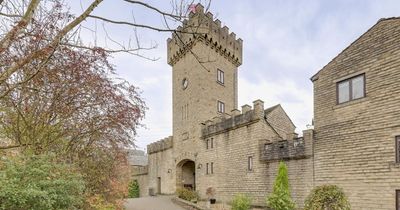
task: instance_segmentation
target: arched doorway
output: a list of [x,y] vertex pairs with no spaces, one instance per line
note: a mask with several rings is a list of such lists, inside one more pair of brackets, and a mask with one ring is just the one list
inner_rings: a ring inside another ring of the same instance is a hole
[[177,182],[177,188],[186,188],[191,190],[195,190],[196,189],[195,180],[195,162],[191,160],[186,159],[184,160],[183,160],[177,164],[177,171],[176,175],[177,179],[176,184]]

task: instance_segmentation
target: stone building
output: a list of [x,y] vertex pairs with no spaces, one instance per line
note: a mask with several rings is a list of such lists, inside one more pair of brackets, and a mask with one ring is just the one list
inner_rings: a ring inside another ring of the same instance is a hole
[[244,193],[252,197],[253,205],[265,206],[265,196],[271,192],[279,161],[284,160],[288,166],[289,178],[292,196],[298,207],[302,207],[305,198],[313,187],[324,184],[334,184],[344,189],[353,209],[400,209],[400,22],[400,18],[382,19],[330,62],[311,78],[314,85],[314,129],[305,130],[300,138],[295,132],[295,126],[279,104],[265,109],[263,101],[255,100],[252,107],[248,105],[241,106],[241,110],[237,110],[238,68],[242,63],[242,51],[243,41],[239,39],[209,13],[205,13],[200,3],[178,30],[182,32],[174,35],[168,41],[168,62],[172,67],[173,101],[173,135],[148,145],[148,167],[145,172],[137,176],[144,194],[150,191],[161,194],[174,194],[177,188],[184,187],[198,191],[201,197],[205,198],[206,188],[213,187],[216,191],[216,201],[229,202],[236,193]]
[[149,164],[146,179],[141,174],[141,185],[152,192],[162,194],[174,194],[177,188],[184,187],[198,191],[201,197],[205,198],[206,189],[210,187],[215,188],[217,201],[230,202],[233,196],[238,193],[245,193],[252,197],[254,205],[265,206],[265,196],[271,191],[279,161],[283,159],[287,161],[294,200],[301,206],[306,195],[312,186],[312,130],[304,131],[303,137],[299,137],[295,132],[295,126],[285,112],[282,106],[278,105],[265,109],[263,101],[257,100],[252,103],[253,107],[245,104],[239,111],[237,106],[238,96],[238,68],[242,62],[242,49],[243,41],[239,38],[225,26],[221,28],[221,21],[213,19],[212,13],[204,13],[203,6],[199,4],[189,17],[177,30],[182,31],[168,40],[168,62],[172,67],[173,99],[173,135],[147,146]]
[[[400,178],[400,158],[399,154],[400,128],[400,18],[380,19],[375,25],[343,51],[316,74],[312,78],[314,86],[314,112],[315,126],[314,155],[315,185],[330,183],[342,187],[348,196],[353,209],[395,209],[396,195],[399,203]],[[396,207],[400,210],[400,202]]]

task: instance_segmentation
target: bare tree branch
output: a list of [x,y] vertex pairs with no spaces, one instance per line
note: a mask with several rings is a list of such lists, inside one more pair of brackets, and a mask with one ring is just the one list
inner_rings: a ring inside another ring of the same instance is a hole
[[[9,68],[5,70],[5,72],[1,75],[0,76],[0,84],[4,82],[6,80],[14,73],[23,66],[32,60],[36,58],[41,58],[45,57],[51,53],[61,41],[64,36],[75,27],[88,17],[89,15],[103,0],[95,0],[80,16],[75,19],[61,30],[55,37],[53,41],[44,48],[40,50],[34,52],[19,61],[15,64]],[[31,0],[34,1],[36,0]]]
[[29,22],[32,18],[34,13],[40,2],[40,0],[32,0],[29,5],[26,12],[25,13],[20,21],[14,26],[12,30],[11,29],[1,41],[0,39],[0,53],[6,49],[11,43],[14,38],[27,26]]
[[21,144],[17,145],[14,145],[0,146],[0,150],[4,150],[9,149],[17,148],[25,146],[28,146],[28,144]]
[[164,12],[155,7],[152,6],[146,3],[139,1],[127,0],[125,0],[123,1],[128,2],[134,4],[139,4],[146,7],[159,13],[163,15],[171,17],[175,19],[175,20],[179,20],[183,18],[184,18],[184,16],[176,15],[170,13]]
[[88,17],[105,21],[106,22],[107,22],[120,25],[128,25],[128,26],[144,28],[160,32],[175,32],[175,30],[169,29],[164,29],[151,26],[147,25],[139,24],[123,21],[117,21],[113,20],[98,16],[93,15],[89,15]]
[[9,18],[14,18],[19,17],[19,18],[23,16],[15,14],[8,14],[0,12],[1,17],[2,16],[11,17]]

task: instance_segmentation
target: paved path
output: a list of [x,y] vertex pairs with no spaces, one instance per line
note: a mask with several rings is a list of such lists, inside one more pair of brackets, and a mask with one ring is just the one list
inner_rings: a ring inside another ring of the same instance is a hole
[[139,198],[127,199],[125,205],[126,210],[185,210],[179,206],[178,206],[171,201],[172,196],[156,196],[154,197],[145,197]]

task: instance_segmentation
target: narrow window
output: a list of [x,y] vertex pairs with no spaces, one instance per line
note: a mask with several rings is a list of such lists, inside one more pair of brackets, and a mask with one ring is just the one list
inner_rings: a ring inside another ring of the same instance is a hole
[[214,143],[213,138],[211,138],[210,143],[211,144],[210,147],[213,148],[214,146],[213,141]]
[[396,162],[399,163],[400,163],[400,136],[396,136],[396,140],[395,144],[396,150]]
[[206,163],[206,174],[209,174],[209,163]]
[[218,69],[217,70],[217,82],[221,84],[224,84],[224,72],[222,70]]
[[400,210],[400,190],[396,190],[396,210]]
[[219,101],[218,100],[217,107],[218,112],[223,113],[225,113],[225,104],[223,102]]
[[210,140],[208,139],[207,138],[206,144],[206,148],[208,151],[209,147],[209,144]]
[[254,157],[250,156],[248,158],[248,171],[252,171],[253,169],[253,158]]
[[214,171],[213,168],[214,165],[212,161],[211,164],[211,173],[212,175]]
[[365,74],[362,74],[352,78],[341,81],[337,83],[337,103],[339,104],[353,100],[365,97]]
[[187,104],[186,107],[186,119],[188,119],[189,111],[189,104]]

